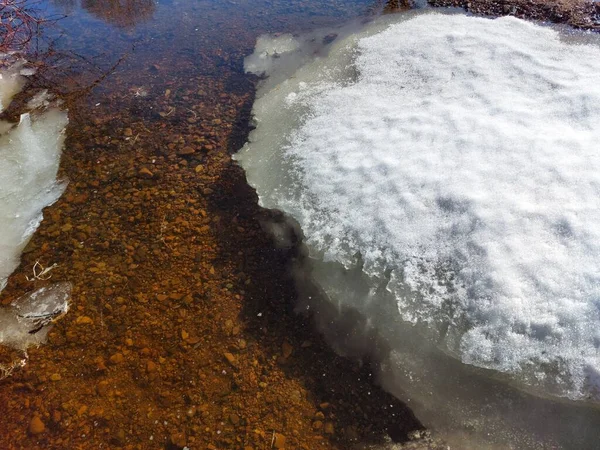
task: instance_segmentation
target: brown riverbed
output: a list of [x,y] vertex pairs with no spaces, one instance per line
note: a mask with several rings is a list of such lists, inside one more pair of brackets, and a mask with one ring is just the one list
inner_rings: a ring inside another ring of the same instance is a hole
[[[148,11],[149,3],[132,4],[132,11],[143,11],[139,18],[126,16],[132,12],[89,7],[85,13],[97,17],[73,22],[59,51],[47,54],[32,87],[48,86],[63,96],[69,108],[70,126],[60,174],[71,181],[64,196],[45,212],[45,218],[0,300],[5,304],[45,281],[29,282],[33,264],[56,265],[51,280],[73,282],[72,310],[51,330],[48,344],[29,351],[28,365],[0,383],[0,449],[157,448],[182,449],[344,449],[390,441],[403,442],[420,435],[421,425],[406,406],[377,387],[369,367],[337,356],[313,330],[311,318],[292,313],[296,292],[287,269],[295,248],[276,248],[263,223],[278,219],[277,214],[260,209],[242,171],[229,157],[246,139],[256,79],[242,74],[241,61],[251,50],[258,33],[305,30],[379,12],[383,5],[334,2],[318,6],[297,2],[276,13],[246,4],[218,7],[208,2],[174,4],[173,10]],[[476,13],[505,14],[564,22],[589,29],[599,26],[600,4],[570,1],[452,2],[435,0],[434,4],[463,6]],[[110,24],[99,29],[86,30],[87,21],[100,19]],[[406,445],[426,448],[438,445],[426,438]],[[110,52],[97,51],[99,40]]]

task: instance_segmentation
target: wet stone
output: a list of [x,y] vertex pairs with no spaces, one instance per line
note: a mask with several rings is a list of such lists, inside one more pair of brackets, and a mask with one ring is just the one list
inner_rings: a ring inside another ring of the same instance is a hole
[[121,363],[124,361],[124,357],[122,353],[115,353],[110,357],[110,361],[111,363],[116,365]]
[[326,422],[324,428],[324,432],[327,434],[332,435],[335,433],[334,426],[332,422]]
[[149,179],[154,177],[154,174],[146,167],[144,167],[139,170],[138,175],[141,178]]
[[277,433],[274,434],[273,443],[273,448],[280,449],[285,449],[286,443],[286,438],[283,434]]
[[35,415],[31,420],[29,426],[29,433],[33,435],[37,435],[43,433],[45,430],[45,425],[41,419],[38,415]]
[[184,156],[192,155],[195,153],[195,149],[194,148],[189,146],[186,146],[181,149],[178,152],[179,155]]
[[228,363],[229,363],[233,366],[235,366],[237,362],[235,356],[232,354],[228,352],[226,352],[225,351],[224,356]]

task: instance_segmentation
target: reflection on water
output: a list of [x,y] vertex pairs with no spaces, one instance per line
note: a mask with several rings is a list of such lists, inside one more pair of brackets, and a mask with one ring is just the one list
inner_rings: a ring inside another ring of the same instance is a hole
[[79,0],[53,0],[53,2],[67,13],[72,14],[78,6],[86,10],[92,15],[109,23],[124,28],[129,28],[139,23],[149,20],[152,16],[155,10],[155,4],[154,0]]

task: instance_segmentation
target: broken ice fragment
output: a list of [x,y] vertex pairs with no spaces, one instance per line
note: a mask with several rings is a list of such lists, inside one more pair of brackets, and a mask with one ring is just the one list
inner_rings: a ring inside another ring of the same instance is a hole
[[39,344],[44,342],[49,329],[48,325],[64,315],[68,311],[71,291],[71,284],[67,282],[60,282],[43,287],[16,300],[7,308],[0,309],[0,344],[25,351],[29,346]]

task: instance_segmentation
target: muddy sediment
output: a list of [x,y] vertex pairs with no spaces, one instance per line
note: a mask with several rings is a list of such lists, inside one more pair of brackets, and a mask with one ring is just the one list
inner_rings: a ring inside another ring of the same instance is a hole
[[[246,139],[256,79],[242,74],[241,59],[251,49],[256,32],[232,25],[233,35],[198,55],[191,45],[178,45],[179,56],[189,51],[191,57],[182,61],[165,51],[150,63],[151,49],[137,49],[118,66],[107,65],[107,78],[62,72],[54,76],[42,71],[32,86],[60,86],[71,116],[61,174],[71,182],[62,198],[45,211],[45,218],[1,298],[3,305],[44,283],[66,280],[74,284],[71,311],[50,331],[48,344],[29,351],[28,365],[0,381],[0,447],[8,449],[54,448],[201,449],[343,449],[389,441],[404,442],[421,435],[422,427],[408,407],[378,388],[368,365],[338,357],[314,331],[310,315],[297,315],[293,310],[297,294],[289,270],[298,246],[276,246],[264,223],[282,220],[276,212],[261,210],[242,170],[229,157]],[[450,2],[434,1],[435,6],[460,6],[479,14],[510,14],[538,20],[550,20],[592,29],[598,26],[600,4],[578,2],[490,1]],[[48,268],[56,263],[49,280],[30,280],[36,262]],[[434,445],[425,438],[418,446]],[[200,30],[200,42],[210,37]],[[103,86],[110,78],[113,88]],[[178,64],[176,76],[170,69]]]

